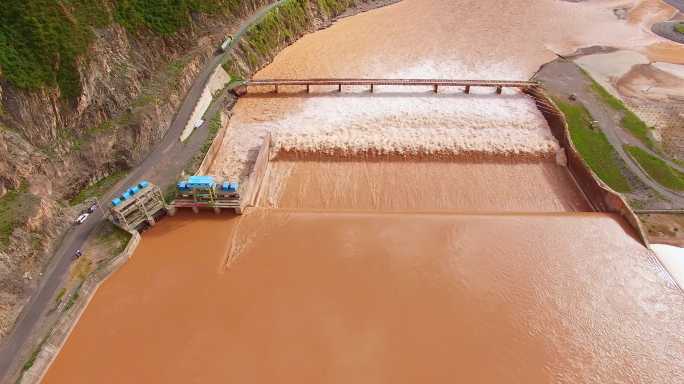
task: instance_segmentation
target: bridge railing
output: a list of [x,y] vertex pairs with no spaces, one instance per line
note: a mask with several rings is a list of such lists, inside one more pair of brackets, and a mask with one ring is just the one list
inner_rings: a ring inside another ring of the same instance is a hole
[[496,93],[501,94],[503,88],[511,88],[526,89],[539,86],[539,83],[532,81],[508,80],[473,80],[451,79],[400,79],[354,78],[313,78],[309,79],[258,79],[248,80],[243,84],[242,89],[237,92],[241,94],[247,93],[249,87],[262,86],[273,86],[276,93],[278,92],[280,86],[305,86],[308,93],[311,86],[338,86],[338,91],[342,91],[342,86],[369,86],[372,93],[375,86],[431,86],[434,92],[438,92],[438,87],[464,87],[464,93],[470,93],[471,87],[490,87],[496,89]]

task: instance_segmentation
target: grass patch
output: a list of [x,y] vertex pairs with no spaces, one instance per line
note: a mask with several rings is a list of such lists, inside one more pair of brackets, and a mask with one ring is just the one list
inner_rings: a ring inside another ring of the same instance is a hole
[[246,54],[249,65],[252,70],[258,68],[260,62],[260,58],[270,57],[281,46],[288,42],[291,42],[306,31],[311,20],[311,16],[308,11],[309,4],[309,0],[287,0],[279,5],[271,9],[261,20],[249,27],[240,43],[241,48]]
[[24,364],[22,367],[22,371],[21,373],[23,377],[23,373],[27,371],[34,365],[37,358],[43,346],[47,340],[48,336],[45,336],[41,341],[38,346],[34,349],[29,358]]
[[79,297],[79,292],[83,282],[81,282],[70,297],[63,310],[63,312],[66,312],[75,304]]
[[217,134],[221,127],[221,120],[220,113],[218,113],[208,122],[208,134],[206,139],[202,147],[195,155],[186,167],[184,172],[191,175],[195,173],[199,168],[201,164],[212,144]]
[[58,293],[55,299],[55,303],[58,304],[62,299],[66,293],[66,288],[62,288]]
[[175,199],[176,193],[176,185],[177,184],[173,183],[164,188],[163,193],[164,198],[166,203],[169,204]]
[[652,140],[649,134],[650,129],[639,117],[626,107],[624,103],[609,92],[597,82],[585,71],[582,72],[591,80],[591,88],[606,105],[617,111],[622,113],[621,125],[631,133],[636,138],[642,142],[648,147],[653,150],[656,150],[655,142]]
[[555,98],[554,100],[566,117],[568,124],[571,138],[575,146],[584,159],[592,170],[596,173],[599,178],[616,191],[621,192],[630,192],[631,188],[627,180],[621,172],[620,161],[616,151],[610,144],[604,134],[599,130],[593,130],[590,126],[591,117],[588,111],[580,104],[570,103]]
[[96,240],[97,243],[111,251],[110,256],[114,256],[120,254],[126,247],[131,237],[130,233],[127,232],[107,221],[101,228],[97,235]]
[[83,189],[69,201],[70,205],[77,205],[93,198],[98,198],[102,195],[127,174],[127,171],[116,171],[110,175]]
[[9,244],[9,240],[14,228],[24,223],[28,217],[32,214],[33,210],[39,202],[39,198],[32,194],[28,190],[28,184],[24,183],[17,189],[8,191],[4,196],[0,198],[0,249],[5,249]]
[[679,33],[682,34],[684,34],[684,22],[680,22],[674,25],[674,30]]
[[88,128],[88,133],[92,135],[95,135],[101,133],[108,132],[113,130],[115,126],[112,120],[107,120],[105,121],[104,121],[98,125],[89,129]]
[[81,256],[71,268],[71,279],[79,279],[83,280],[89,274],[92,269],[92,261],[87,258],[88,257]]
[[669,166],[665,161],[649,153],[638,147],[627,145],[625,145],[625,149],[640,165],[652,178],[665,187],[673,190],[684,191],[684,173],[681,172]]

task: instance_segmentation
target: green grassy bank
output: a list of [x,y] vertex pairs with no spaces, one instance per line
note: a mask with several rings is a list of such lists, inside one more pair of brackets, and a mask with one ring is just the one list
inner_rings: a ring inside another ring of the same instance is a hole
[[616,151],[610,144],[602,131],[592,129],[589,122],[593,120],[587,110],[581,104],[566,102],[560,99],[554,98],[555,102],[564,114],[567,120],[572,141],[579,152],[590,167],[598,176],[603,181],[613,189],[619,192],[630,192],[631,188],[626,178],[622,173],[620,165],[620,160]]
[[649,135],[651,128],[646,125],[639,117],[627,108],[623,102],[610,93],[585,72],[584,72],[586,76],[590,78],[592,83],[591,88],[601,99],[608,106],[622,114],[621,126],[631,133],[636,138],[645,144],[649,148],[653,150],[657,148],[655,143]]
[[684,173],[678,171],[678,170],[671,167],[663,160],[647,152],[641,148],[635,146],[625,145],[624,148],[640,165],[650,176],[660,184],[670,189],[680,191],[684,191]]

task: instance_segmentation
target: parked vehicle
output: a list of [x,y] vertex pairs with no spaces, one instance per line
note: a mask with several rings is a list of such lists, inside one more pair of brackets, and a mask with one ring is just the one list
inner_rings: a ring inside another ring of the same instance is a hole
[[195,122],[194,127],[194,129],[196,129],[200,127],[204,124],[204,120],[203,119],[199,119]]
[[85,212],[87,213],[83,213],[76,218],[75,223],[76,224],[81,224],[85,222],[89,215],[89,213]]
[[220,52],[226,52],[229,46],[232,41],[233,37],[231,35],[227,35],[225,40],[222,43],[219,48]]
[[93,213],[97,210],[98,206],[97,202],[93,202],[88,209],[88,213]]
[[74,257],[77,258],[81,257],[82,255],[82,253],[80,249],[77,249],[74,254]]

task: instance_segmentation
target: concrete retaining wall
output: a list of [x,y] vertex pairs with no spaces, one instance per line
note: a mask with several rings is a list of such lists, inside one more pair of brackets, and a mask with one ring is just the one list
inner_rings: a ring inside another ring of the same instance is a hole
[[221,127],[213,140],[211,145],[204,158],[195,175],[207,175],[208,171],[212,164],[217,154],[220,150],[222,146],[223,142],[227,129],[229,119],[225,113],[221,112],[220,114],[221,122]]
[[547,121],[551,131],[565,152],[567,159],[567,166],[570,172],[596,211],[602,212],[619,213],[633,229],[637,238],[646,246],[650,245],[639,219],[620,194],[614,191],[598,178],[584,161],[572,142],[567,123],[563,114],[553,101],[549,98],[540,87],[528,88],[525,92],[534,99],[538,108]]
[[32,367],[25,372],[21,378],[21,384],[31,384],[40,382],[64,345],[70,334],[87,307],[99,287],[110,275],[121,267],[132,255],[139,243],[140,239],[140,234],[136,231],[134,231],[125,249],[117,256],[110,260],[105,267],[89,275],[78,290],[79,294],[79,298],[71,308],[59,318],[47,336],[46,340],[38,354]]
[[264,178],[270,157],[271,139],[270,133],[265,137],[256,160],[249,177],[246,187],[242,196],[242,211],[247,207],[256,206],[256,200]]

